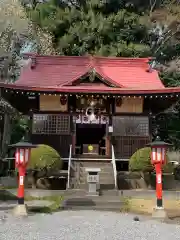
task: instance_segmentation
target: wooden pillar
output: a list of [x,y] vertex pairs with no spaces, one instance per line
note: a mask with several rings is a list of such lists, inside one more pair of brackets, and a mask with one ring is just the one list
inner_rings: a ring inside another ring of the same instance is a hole
[[29,141],[32,142],[33,127],[33,112],[31,108],[28,115],[29,117]]
[[114,100],[112,97],[109,102],[109,122],[108,127],[107,142],[107,155],[111,157],[112,152],[111,151],[111,145],[112,143],[111,144],[112,136],[112,132],[108,131],[110,130],[110,127],[112,127],[112,118],[114,110]]
[[71,139],[72,147],[72,155],[76,154],[75,153],[76,139],[76,132],[75,125],[73,119],[73,113],[71,110],[70,121],[71,134],[72,140]]
[[75,153],[76,140],[76,136],[73,132],[72,137],[72,155],[76,154]]
[[106,145],[106,155],[109,156],[110,156],[110,138],[107,134],[105,141]]

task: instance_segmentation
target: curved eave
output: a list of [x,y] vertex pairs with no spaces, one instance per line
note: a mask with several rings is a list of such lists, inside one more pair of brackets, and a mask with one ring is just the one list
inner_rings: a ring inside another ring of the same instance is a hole
[[179,94],[180,92],[180,87],[167,88],[155,89],[138,89],[132,88],[134,89],[126,88],[122,88],[98,87],[83,87],[85,86],[77,87],[68,86],[64,87],[33,87],[20,85],[10,84],[0,83],[0,88],[3,89],[11,91],[21,91],[38,92],[57,93],[94,93],[103,94],[130,95],[149,95],[154,94],[152,95],[161,94],[165,94],[169,95],[174,94]]

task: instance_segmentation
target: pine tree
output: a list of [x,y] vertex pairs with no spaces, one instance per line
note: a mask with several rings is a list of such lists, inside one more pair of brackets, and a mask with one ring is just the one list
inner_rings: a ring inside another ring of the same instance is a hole
[[[28,12],[32,21],[36,23],[41,29],[46,30],[52,34],[54,46],[59,54],[66,55],[77,55],[92,54],[108,56],[110,55],[115,56],[124,56],[128,57],[130,56],[141,57],[150,55],[150,47],[148,46],[147,35],[147,28],[140,23],[140,15],[130,12],[125,9],[121,8],[123,1],[103,1],[93,0],[73,2],[71,5],[69,0],[66,5],[60,4],[60,1],[52,0],[43,4],[37,4],[33,9],[31,8]],[[115,9],[115,2],[120,2]]]

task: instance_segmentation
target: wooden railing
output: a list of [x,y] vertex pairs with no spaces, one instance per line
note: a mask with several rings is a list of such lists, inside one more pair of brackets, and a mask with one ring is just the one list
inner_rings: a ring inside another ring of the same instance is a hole
[[114,179],[115,189],[117,189],[117,175],[116,162],[114,151],[114,147],[112,144],[112,163],[113,167]]
[[72,145],[70,145],[69,152],[68,166],[68,174],[67,185],[67,189],[71,188],[70,187],[70,183],[71,173],[71,164],[72,150]]

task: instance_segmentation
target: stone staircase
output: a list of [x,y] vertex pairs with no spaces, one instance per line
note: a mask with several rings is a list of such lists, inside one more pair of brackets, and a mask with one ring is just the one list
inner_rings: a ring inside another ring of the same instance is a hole
[[101,191],[106,190],[111,190],[115,188],[114,179],[113,166],[110,159],[99,159],[94,160],[92,157],[92,159],[80,158],[77,159],[73,160],[73,170],[71,170],[71,188],[74,189],[79,189],[88,190],[87,177],[87,172],[84,170],[87,168],[100,168],[101,170],[100,175],[99,173],[100,185],[99,187]]

